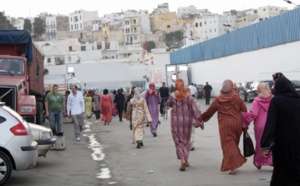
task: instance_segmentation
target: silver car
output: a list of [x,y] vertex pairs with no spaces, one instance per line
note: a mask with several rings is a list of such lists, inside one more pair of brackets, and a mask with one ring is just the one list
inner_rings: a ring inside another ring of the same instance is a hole
[[37,150],[38,146],[37,142],[33,140],[31,129],[26,121],[17,113],[13,110],[6,106],[0,102],[0,185],[4,185],[10,178],[12,170],[21,170],[30,169],[36,166],[37,159],[38,155]]
[[35,124],[29,123],[29,125],[31,129],[33,137],[33,141],[34,139],[38,144],[38,156],[42,156],[46,157],[47,152],[52,149],[53,146],[56,142],[56,137],[54,137],[52,132],[49,128]]

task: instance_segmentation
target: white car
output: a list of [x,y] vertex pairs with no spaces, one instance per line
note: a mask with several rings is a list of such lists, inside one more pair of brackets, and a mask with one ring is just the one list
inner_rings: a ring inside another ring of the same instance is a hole
[[34,139],[38,144],[38,156],[42,156],[46,157],[47,152],[52,149],[53,146],[56,142],[56,137],[54,137],[52,132],[49,128],[38,125],[37,124],[29,123],[32,133],[33,137],[33,141]]
[[20,115],[10,108],[6,106],[3,102],[0,102],[0,185],[4,185],[10,178],[11,173],[13,169],[18,171],[19,170],[31,169],[31,168],[35,167],[38,155],[37,150],[38,146],[37,142],[33,140],[32,133],[31,129],[29,125]]

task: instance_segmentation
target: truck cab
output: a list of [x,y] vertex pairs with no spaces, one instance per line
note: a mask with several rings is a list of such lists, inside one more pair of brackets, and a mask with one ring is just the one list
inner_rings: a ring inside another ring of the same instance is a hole
[[34,45],[30,33],[24,30],[0,30],[0,101],[5,102],[5,104],[17,112],[27,121],[32,123],[43,124],[43,110],[42,101],[44,89],[44,81],[43,72],[44,66],[43,61],[44,57]]

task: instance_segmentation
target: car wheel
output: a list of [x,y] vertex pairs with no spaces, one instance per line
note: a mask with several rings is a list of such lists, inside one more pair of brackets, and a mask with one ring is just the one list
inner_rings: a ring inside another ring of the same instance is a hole
[[12,171],[12,163],[10,159],[7,154],[2,151],[0,151],[0,185],[4,185],[9,179]]

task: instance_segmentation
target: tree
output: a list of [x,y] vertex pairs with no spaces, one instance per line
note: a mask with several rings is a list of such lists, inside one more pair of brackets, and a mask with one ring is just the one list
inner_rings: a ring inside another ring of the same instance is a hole
[[29,32],[30,34],[32,31],[32,24],[30,20],[29,19],[25,19],[24,22],[24,30],[30,31]]
[[146,41],[143,45],[144,50],[148,50],[146,51],[151,52],[151,49],[155,48],[155,46],[156,46],[154,41]]
[[8,21],[4,13],[2,12],[0,12],[0,28],[1,30],[10,29],[15,29],[15,27],[13,26],[9,20]]
[[176,32],[171,32],[166,34],[166,45],[170,48],[178,48],[182,47],[183,43],[182,40],[183,42],[183,32],[181,31],[174,31]]
[[36,17],[33,24],[34,28],[34,37],[38,37],[38,38],[44,34],[45,32],[45,23],[40,17]]

